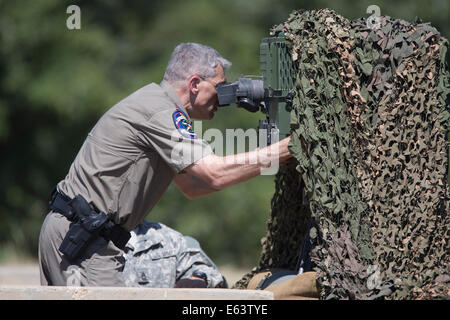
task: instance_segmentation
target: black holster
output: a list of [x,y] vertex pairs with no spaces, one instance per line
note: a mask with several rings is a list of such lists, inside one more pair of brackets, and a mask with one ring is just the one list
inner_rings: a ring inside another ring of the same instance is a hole
[[74,199],[68,202],[68,205],[72,207],[76,217],[71,224],[69,229],[58,250],[65,255],[71,260],[77,260],[85,250],[89,244],[93,242],[99,235],[108,220],[108,218],[105,213],[93,211],[86,200],[81,195],[77,195]]
[[81,257],[86,249],[96,238],[100,236],[104,237],[107,241],[111,240],[118,248],[123,249],[131,236],[131,234],[118,225],[114,224],[103,211],[93,210],[89,204],[83,196],[77,195],[73,200],[67,197],[54,190],[50,204],[50,208],[66,216],[71,223],[69,229],[58,250],[65,255],[70,260],[75,260]]

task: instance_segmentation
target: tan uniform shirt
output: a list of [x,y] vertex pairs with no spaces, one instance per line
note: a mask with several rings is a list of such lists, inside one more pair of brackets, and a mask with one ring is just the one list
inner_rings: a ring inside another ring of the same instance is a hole
[[196,137],[191,126],[191,120],[171,85],[164,80],[160,85],[153,83],[138,90],[108,110],[97,123],[88,136],[71,166],[68,175],[57,186],[59,191],[72,198],[79,193],[100,210],[105,212],[116,223],[130,231],[142,222],[164,193],[176,174],[191,164],[212,153],[210,146],[203,140]]

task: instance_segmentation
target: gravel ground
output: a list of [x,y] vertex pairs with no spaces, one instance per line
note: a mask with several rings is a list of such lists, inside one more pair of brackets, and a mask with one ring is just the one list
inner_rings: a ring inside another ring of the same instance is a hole
[[[0,285],[40,285],[39,274],[39,269],[37,264],[13,264],[11,265],[0,265]],[[247,273],[250,269],[235,268],[237,267],[226,265],[218,268],[226,278],[230,287],[237,281],[240,280],[243,275]]]
[[37,264],[22,264],[18,265],[0,265],[0,285],[40,285],[39,273],[39,269]]

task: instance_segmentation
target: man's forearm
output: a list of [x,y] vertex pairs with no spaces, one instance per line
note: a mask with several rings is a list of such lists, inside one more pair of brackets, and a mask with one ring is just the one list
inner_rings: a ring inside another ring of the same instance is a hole
[[173,181],[175,184],[183,193],[188,199],[193,199],[212,193],[217,191],[208,184],[201,179],[187,172],[178,174]]
[[253,151],[221,157],[213,155],[204,158],[194,165],[195,174],[199,174],[213,189],[220,190],[224,188],[247,180],[260,174],[264,170],[283,163],[291,157],[287,147],[289,141],[289,137],[277,143],[264,148],[259,148]]
[[278,165],[287,161],[291,156],[287,146],[290,138],[288,137],[279,142],[264,148],[259,148],[249,152],[221,157],[213,154],[205,157],[197,162],[186,168],[183,172],[175,177],[174,182],[187,198],[192,199],[215,192],[224,188],[247,180],[260,174],[265,170],[272,168],[278,169]]

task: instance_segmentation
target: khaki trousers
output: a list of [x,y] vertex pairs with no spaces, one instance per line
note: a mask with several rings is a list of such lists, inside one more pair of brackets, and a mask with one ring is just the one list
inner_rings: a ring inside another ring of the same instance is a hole
[[69,229],[71,222],[62,215],[56,212],[51,211],[46,217],[41,228],[39,239],[39,264],[41,285],[58,286],[125,286],[122,272],[124,265],[123,251],[118,248],[110,241],[107,242],[103,237],[99,237],[90,244],[82,256],[77,261],[69,261],[58,249]]

